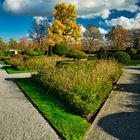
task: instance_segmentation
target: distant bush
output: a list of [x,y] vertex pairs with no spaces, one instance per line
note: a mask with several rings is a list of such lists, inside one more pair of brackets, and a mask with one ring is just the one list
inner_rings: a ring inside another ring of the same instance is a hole
[[61,68],[53,66],[48,66],[47,68],[45,65],[35,77],[35,81],[40,81],[44,86],[48,92],[59,98],[64,102],[65,102],[67,106],[71,108],[75,113],[85,117],[87,117],[96,112],[107,96],[112,88],[112,83],[117,80],[121,73],[121,69],[119,64],[114,61],[109,60],[105,61],[106,60],[101,60],[96,63],[95,61],[81,61],[68,64],[67,67],[61,67]]
[[38,53],[38,55],[44,55],[44,53],[41,48],[36,48],[34,51]]
[[97,51],[97,55],[99,59],[103,59],[107,58],[107,53],[105,49],[104,48],[100,48],[98,52]]
[[0,56],[3,56],[3,52],[4,51],[0,50]]
[[133,48],[132,47],[129,51],[128,49],[128,54],[130,55],[131,59],[134,59],[135,55],[137,52],[137,50]]
[[18,70],[24,70],[25,69],[23,60],[23,56],[21,55],[14,55],[16,56],[12,57],[8,60],[6,62],[13,67]]
[[79,59],[77,60],[88,58],[88,55],[85,53],[79,50],[74,50],[70,52],[67,56],[74,59]]
[[98,59],[97,54],[89,54],[88,56],[88,60],[94,60]]
[[[60,57],[54,57],[50,56],[52,57],[44,56],[39,56],[35,57],[32,57],[26,60],[28,61],[25,61],[25,65],[28,70],[35,70],[40,71],[41,70],[43,66],[56,66],[57,61],[60,61]],[[61,58],[61,61],[65,61],[67,59],[65,58]]]
[[128,64],[130,60],[130,58],[129,54],[125,52],[120,51],[118,52],[117,52],[113,54],[113,58],[114,58],[119,62],[123,64]]
[[0,60],[2,61],[6,61],[10,59],[12,57],[10,56],[0,56]]
[[11,56],[15,54],[15,52],[13,51],[4,51],[4,56],[5,56],[8,57],[6,56]]
[[[15,56],[11,57],[7,60],[5,61],[13,67],[18,70],[33,70],[40,71],[38,70],[42,69],[43,66],[51,66],[49,65],[53,66],[51,65],[55,66],[57,61],[60,60],[60,57],[53,57],[41,56],[37,56],[31,57],[27,55],[22,55],[16,54],[18,55],[13,55]],[[65,58],[61,58],[62,61],[67,59]]]
[[140,49],[138,49],[137,52],[137,54],[140,54]]
[[134,57],[135,60],[140,60],[140,54],[136,54]]
[[27,50],[26,53],[27,55],[32,56],[38,56],[39,55],[38,52],[31,50]]
[[2,50],[0,50],[0,60],[2,60],[4,56],[4,54]]
[[112,54],[113,55],[111,52],[107,52],[107,58],[112,58]]
[[65,44],[59,44],[55,45],[52,49],[52,52],[57,55],[61,56],[66,55],[69,53],[69,49],[67,45]]
[[128,66],[140,66],[140,59],[138,60],[130,60],[130,63],[129,61]]

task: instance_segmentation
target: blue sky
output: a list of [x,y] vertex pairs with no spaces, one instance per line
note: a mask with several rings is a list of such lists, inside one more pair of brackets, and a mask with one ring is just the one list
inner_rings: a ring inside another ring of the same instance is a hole
[[44,17],[50,17],[51,14],[54,8],[54,5],[59,2],[63,2],[72,3],[76,5],[78,17],[77,23],[79,23],[83,25],[83,30],[89,24],[93,24],[100,27],[100,31],[103,33],[107,33],[108,29],[109,31],[112,26],[119,24],[126,28],[127,29],[135,29],[140,28],[140,1],[138,0],[120,0],[115,2],[114,0],[82,0],[36,0],[32,1],[26,0],[0,0],[0,37],[5,38],[3,39],[7,41],[10,38],[14,38],[18,40],[19,38],[24,37],[29,33],[30,27],[33,20],[35,16]]

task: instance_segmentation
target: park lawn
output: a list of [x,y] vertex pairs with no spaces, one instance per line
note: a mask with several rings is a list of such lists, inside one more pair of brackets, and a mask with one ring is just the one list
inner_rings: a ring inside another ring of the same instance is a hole
[[64,137],[68,140],[82,140],[87,130],[91,125],[90,123],[89,123],[83,118],[79,116],[73,114],[67,107],[67,106],[62,103],[58,98],[53,96],[53,95],[47,93],[44,88],[40,85],[38,85],[30,78],[26,78],[28,79],[16,79],[16,82],[24,92],[31,100],[37,107],[53,125],[61,134]]
[[130,60],[130,63],[129,61],[128,66],[140,66],[140,60]]
[[8,74],[12,74],[23,73],[29,73],[34,72],[36,71],[30,70],[18,70],[11,66],[4,66],[4,68]]
[[0,64],[3,65],[9,65],[4,61],[0,61]]

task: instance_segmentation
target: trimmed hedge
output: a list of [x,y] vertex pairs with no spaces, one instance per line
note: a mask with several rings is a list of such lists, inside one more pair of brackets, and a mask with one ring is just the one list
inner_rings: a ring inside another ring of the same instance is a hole
[[45,52],[40,48],[36,48],[34,51],[38,53],[39,56],[40,54],[40,56],[45,54]]
[[97,60],[98,58],[97,54],[89,54],[88,56],[88,60]]
[[136,54],[134,57],[135,60],[140,60],[140,54]]
[[85,53],[79,50],[74,50],[70,52],[67,56],[68,57],[75,59],[73,60],[78,59],[78,60],[88,58],[88,55]]
[[38,56],[39,55],[38,52],[37,52],[33,50],[28,50],[26,53],[27,55],[32,56]]
[[117,52],[113,54],[113,58],[116,58],[114,59],[121,63],[124,64],[128,64],[130,60],[130,57],[128,53],[120,51]]
[[6,62],[11,65],[14,69],[19,70],[24,70],[25,69],[24,66],[23,57],[25,56],[19,55],[14,55],[16,56],[12,57],[8,60]]
[[69,53],[69,49],[67,45],[63,44],[59,44],[55,45],[52,49],[52,52],[57,55],[61,56],[66,55]]
[[130,49],[126,52],[130,55],[131,59],[135,59],[134,58],[137,52],[137,50],[133,48]]
[[105,49],[104,48],[100,48],[98,52],[97,51],[97,55],[99,59],[103,59],[107,58],[107,53]]
[[107,58],[112,58],[112,54],[113,55],[111,52],[107,52]]
[[5,57],[10,56],[10,57],[15,54],[14,51],[4,51],[4,56],[7,56]]

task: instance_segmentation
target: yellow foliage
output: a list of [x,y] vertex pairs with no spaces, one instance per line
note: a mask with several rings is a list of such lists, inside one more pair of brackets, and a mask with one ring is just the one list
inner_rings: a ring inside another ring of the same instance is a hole
[[72,4],[67,5],[64,3],[58,3],[57,5],[56,3],[55,10],[52,15],[54,20],[59,20],[63,23],[64,23],[68,20],[66,19],[72,19],[70,20],[76,21],[77,16],[76,13],[76,9],[74,5]]
[[81,25],[77,25],[76,22],[77,15],[76,14],[76,9],[74,5],[70,4],[66,5],[65,3],[60,3],[55,6],[55,10],[52,15],[54,20],[54,22],[52,26],[52,28],[51,26],[48,30],[49,37],[50,35],[53,41],[54,39],[55,43],[66,42],[71,40],[75,40],[77,41],[81,36]]

